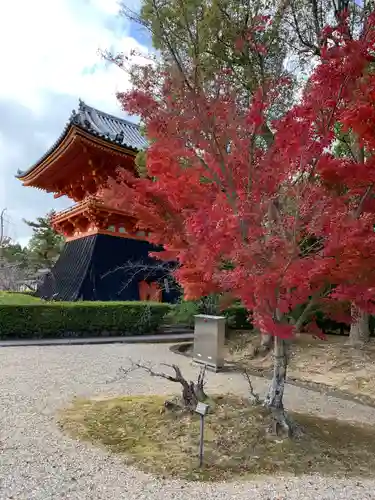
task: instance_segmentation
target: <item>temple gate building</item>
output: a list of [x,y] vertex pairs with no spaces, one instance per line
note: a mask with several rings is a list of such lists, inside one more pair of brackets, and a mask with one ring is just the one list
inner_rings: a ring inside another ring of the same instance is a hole
[[134,160],[138,151],[146,147],[147,143],[136,124],[100,111],[80,101],[78,111],[74,111],[61,135],[52,147],[27,171],[17,173],[24,186],[35,187],[54,194],[55,199],[65,195],[75,202],[73,206],[54,215],[51,225],[65,237],[65,246],[58,260],[37,290],[37,295],[46,299],[73,301],[80,300],[152,300],[173,302],[177,298],[176,290],[171,287],[165,273],[148,254],[156,249],[145,240],[146,234],[136,230],[136,221],[123,210],[116,210],[106,205],[98,194],[109,178],[115,178],[117,168],[125,168],[135,172]]

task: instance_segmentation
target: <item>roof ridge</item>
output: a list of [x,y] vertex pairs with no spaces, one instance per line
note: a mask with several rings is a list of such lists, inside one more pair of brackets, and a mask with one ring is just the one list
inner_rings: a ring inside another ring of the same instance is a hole
[[[104,116],[113,120],[122,122],[131,126],[139,130],[140,126],[137,124],[131,121],[126,119],[101,110],[95,107],[89,105],[79,98],[78,112],[84,111],[87,110],[93,111],[97,113],[102,116]],[[77,113],[77,111],[73,110],[72,113]]]

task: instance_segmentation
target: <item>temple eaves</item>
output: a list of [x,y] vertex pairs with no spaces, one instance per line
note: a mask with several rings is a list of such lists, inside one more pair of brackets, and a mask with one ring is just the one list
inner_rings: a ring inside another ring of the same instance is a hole
[[28,169],[24,171],[18,170],[16,177],[21,178],[27,175],[31,172],[58,147],[65,137],[72,126],[76,126],[93,136],[134,151],[138,151],[144,149],[148,144],[146,139],[141,135],[139,126],[129,121],[104,112],[87,105],[80,98],[79,103],[78,110],[73,110],[69,119],[63,131],[57,140],[39,160]]

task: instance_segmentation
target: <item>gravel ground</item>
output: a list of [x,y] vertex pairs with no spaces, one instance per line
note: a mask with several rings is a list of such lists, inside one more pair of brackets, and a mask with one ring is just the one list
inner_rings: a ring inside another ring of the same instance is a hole
[[[55,411],[68,404],[74,396],[97,396],[101,394],[159,393],[170,392],[173,387],[158,379],[151,378],[140,372],[132,373],[125,382],[116,380],[120,366],[126,366],[128,357],[146,362],[178,362],[187,376],[196,374],[188,359],[171,353],[166,345],[101,345],[33,347],[8,347],[0,349],[0,423],[0,499],[29,500],[66,499],[121,500],[150,499],[177,500],[203,497],[207,500],[239,499],[288,500],[348,499],[353,500],[375,499],[375,480],[343,480],[306,476],[302,478],[278,478],[270,477],[242,483],[205,484],[158,480],[123,464],[120,459],[108,455],[105,451],[73,440],[61,433],[55,425]],[[287,386],[286,406],[298,410],[316,412],[323,408],[325,415],[337,416],[343,419],[375,423],[375,410],[350,402],[340,400],[296,387]],[[212,391],[246,393],[246,384],[240,376],[233,374],[209,374],[207,386]],[[266,386],[265,380],[254,378],[255,390],[262,391]]]

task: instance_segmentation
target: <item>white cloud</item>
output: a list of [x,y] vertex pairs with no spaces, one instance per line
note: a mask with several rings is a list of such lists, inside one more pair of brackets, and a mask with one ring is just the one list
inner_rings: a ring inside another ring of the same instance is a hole
[[109,16],[117,13],[118,5],[116,0],[36,0],[16,0],[6,3],[6,7],[1,7],[0,26],[0,42],[2,49],[0,91],[1,96],[17,97],[18,101],[31,107],[37,111],[43,103],[43,92],[51,89],[55,92],[81,96],[104,103],[112,103],[113,108],[114,94],[124,76],[118,68],[99,68],[93,73],[84,70],[89,69],[100,62],[98,48],[114,47],[116,49],[129,50],[140,46],[135,40],[126,36],[126,30],[129,26],[125,19],[122,25],[123,33],[118,33],[110,27]]
[[17,168],[26,169],[35,162],[58,137],[73,107],[77,105],[79,97],[91,105],[116,114],[121,113],[115,95],[116,91],[128,88],[129,84],[125,73],[113,65],[105,65],[98,54],[98,49],[110,48],[115,51],[145,50],[129,34],[130,26],[128,20],[115,18],[119,8],[117,0],[11,0],[0,7],[0,45],[2,49],[0,62],[1,68],[0,91],[0,207],[7,206],[16,226],[17,237],[24,239],[30,232],[20,221],[22,216],[30,218],[45,214],[51,208],[60,209],[59,202],[55,202],[52,197],[30,188],[21,188],[20,183],[14,179]]
[[113,15],[117,14],[117,13],[119,9],[119,4],[118,0],[92,0],[92,4],[97,8],[100,10],[109,14],[113,14]]

